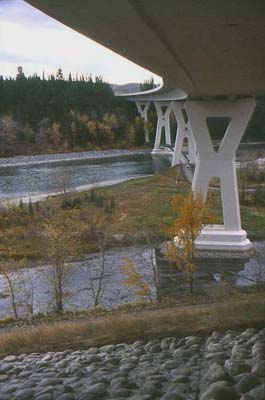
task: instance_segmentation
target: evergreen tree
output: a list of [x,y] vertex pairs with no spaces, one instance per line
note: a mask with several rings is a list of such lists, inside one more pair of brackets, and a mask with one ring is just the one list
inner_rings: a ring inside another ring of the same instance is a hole
[[17,69],[17,73],[16,78],[17,80],[24,79],[25,79],[25,77],[22,66],[18,66]]
[[158,86],[158,85],[155,84],[154,81],[153,77],[151,77],[150,80],[146,80],[141,84],[140,85],[140,91],[145,91],[150,90]]
[[64,78],[63,73],[61,68],[58,68],[56,75],[56,80],[64,80]]

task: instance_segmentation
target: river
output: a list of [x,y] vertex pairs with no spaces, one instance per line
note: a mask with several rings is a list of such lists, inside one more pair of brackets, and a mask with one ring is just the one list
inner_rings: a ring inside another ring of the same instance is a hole
[[17,199],[28,197],[36,197],[61,192],[65,189],[70,190],[75,190],[93,187],[93,185],[105,185],[129,179],[152,174],[164,168],[168,168],[170,164],[168,160],[152,160],[149,150],[136,151],[116,150],[110,150],[112,151],[75,153],[56,155],[24,157],[17,157],[10,159],[4,159],[0,160],[0,200]]
[[[151,150],[118,150],[96,151],[29,156],[21,156],[0,159],[0,201],[11,199],[32,198],[32,200],[46,197],[46,194],[56,194],[62,192],[64,188],[71,190],[85,190],[97,185],[105,186],[109,184],[159,172],[170,166],[170,159],[156,157],[152,159],[151,154]],[[244,144],[240,145],[237,155],[238,161],[243,162],[255,158],[260,160],[260,165],[264,167],[265,147],[265,143],[261,144]]]
[[[129,257],[137,268],[146,282],[151,286],[153,300],[156,296],[153,272],[153,264],[155,264],[158,274],[163,297],[174,297],[176,301],[185,290],[188,294],[188,287],[184,275],[180,272],[165,259],[158,248],[151,248],[146,245],[125,247],[121,246],[106,250],[105,257],[105,266],[102,283],[102,288],[99,303],[109,309],[118,305],[138,300],[140,299],[124,283],[125,277],[122,272],[122,267],[125,257]],[[265,258],[264,254],[258,261],[255,257],[247,258],[247,257],[223,259],[206,257],[197,260],[197,268],[194,287],[196,293],[201,293],[212,288],[221,288],[228,285],[240,287],[250,285],[255,285],[257,281],[265,278],[265,271],[264,266]],[[92,285],[96,291],[100,280],[102,261],[102,253],[95,253],[85,256],[80,260],[69,264],[64,281],[64,305],[66,310],[73,310],[88,309],[93,307],[94,302]],[[23,270],[11,276],[15,286],[16,299],[20,316],[26,313],[26,305],[32,302],[34,313],[53,311],[52,297],[51,270],[47,265],[37,265],[27,270]],[[6,280],[0,275],[0,318],[12,314],[11,303]],[[265,248],[265,242],[254,242],[257,248]]]

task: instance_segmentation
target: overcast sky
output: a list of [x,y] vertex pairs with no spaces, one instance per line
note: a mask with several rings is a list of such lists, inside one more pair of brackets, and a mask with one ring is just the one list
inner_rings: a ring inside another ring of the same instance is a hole
[[67,27],[30,6],[30,5],[21,0],[0,0],[0,75],[7,76],[16,76],[17,66],[21,65],[26,76],[31,75],[36,72],[40,76],[44,70],[47,77],[51,72],[55,74],[58,68],[61,67],[65,76],[69,75],[69,72],[81,74],[91,73],[94,76],[102,76],[104,80],[113,83],[143,82],[146,79],[153,77],[157,83],[160,79],[150,72],[129,61],[80,34]]

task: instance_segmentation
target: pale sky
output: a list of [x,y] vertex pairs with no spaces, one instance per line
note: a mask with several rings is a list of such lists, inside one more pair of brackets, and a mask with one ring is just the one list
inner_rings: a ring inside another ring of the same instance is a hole
[[131,82],[141,82],[153,76],[156,82],[161,82],[158,76],[142,68],[111,51],[40,12],[21,0],[0,0],[0,75],[7,76],[15,76],[17,72],[17,66],[21,65],[26,76],[36,73],[41,76],[44,70],[46,77],[51,73],[55,74],[58,68],[62,68],[64,75],[68,76],[69,72],[81,74],[91,73],[93,77],[101,75],[106,82],[119,84]]

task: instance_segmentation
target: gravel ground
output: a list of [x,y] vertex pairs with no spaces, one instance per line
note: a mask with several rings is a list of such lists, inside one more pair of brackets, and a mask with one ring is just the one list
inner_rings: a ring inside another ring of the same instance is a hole
[[208,337],[190,336],[184,338],[166,337],[161,340],[137,341],[131,344],[124,343],[76,351],[51,352],[44,354],[35,353],[27,355],[9,356],[0,361],[0,400],[28,400],[32,399],[41,400],[108,400],[112,399],[137,400],[237,400],[265,400],[265,329],[259,330],[251,328],[241,332],[228,331],[223,334],[214,332]]

